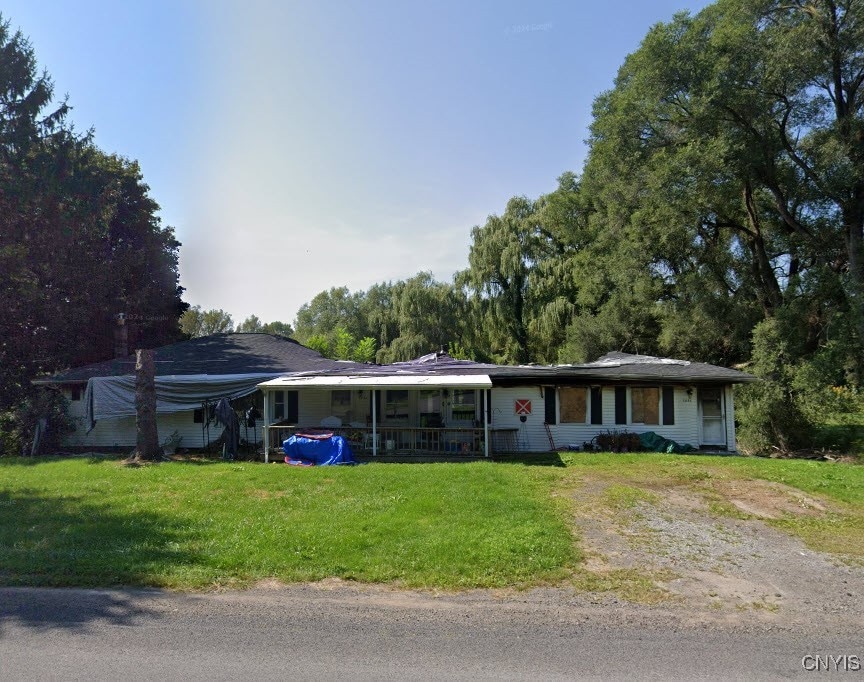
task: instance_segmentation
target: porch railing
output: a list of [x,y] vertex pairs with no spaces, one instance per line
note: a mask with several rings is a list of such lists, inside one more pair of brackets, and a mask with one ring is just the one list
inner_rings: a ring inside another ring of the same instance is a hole
[[[481,456],[485,453],[484,428],[440,428],[393,426],[382,426],[376,429],[377,455],[412,454],[442,456]],[[355,452],[364,455],[371,455],[373,451],[373,436],[371,427],[357,427],[345,426],[336,428],[308,427],[293,425],[268,426],[268,452],[275,457],[281,455],[283,441],[296,433],[331,433],[344,437]],[[510,451],[516,448],[515,430],[490,429],[490,453]]]

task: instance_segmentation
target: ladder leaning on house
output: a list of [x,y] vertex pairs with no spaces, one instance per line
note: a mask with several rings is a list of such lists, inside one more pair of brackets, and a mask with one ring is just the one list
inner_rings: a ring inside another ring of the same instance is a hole
[[569,447],[565,446],[556,447],[553,435],[551,431],[550,425],[546,422],[544,422],[544,427],[546,431],[550,444],[550,449],[553,451],[565,451],[570,449]]

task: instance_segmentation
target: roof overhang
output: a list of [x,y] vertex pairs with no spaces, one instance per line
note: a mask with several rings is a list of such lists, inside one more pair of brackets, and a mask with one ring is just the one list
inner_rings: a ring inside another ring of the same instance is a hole
[[489,375],[381,375],[377,376],[361,375],[329,376],[285,376],[261,383],[257,386],[262,389],[285,389],[308,388],[337,389],[410,389],[443,388],[486,389],[493,387]]

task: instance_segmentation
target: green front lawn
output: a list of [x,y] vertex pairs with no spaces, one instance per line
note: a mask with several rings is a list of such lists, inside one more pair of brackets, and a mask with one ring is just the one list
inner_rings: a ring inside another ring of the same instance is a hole
[[130,469],[113,460],[70,460],[50,461],[0,460],[0,585],[148,585],[198,589],[223,586],[244,586],[269,577],[284,581],[311,581],[332,577],[369,582],[393,582],[407,586],[452,588],[513,585],[561,580],[578,558],[564,515],[549,496],[550,470],[489,463],[401,465],[373,464],[355,467],[295,468],[277,464],[171,463]]
[[612,590],[635,595],[651,592],[651,576],[590,573],[582,563],[578,525],[582,492],[602,484],[607,491],[590,513],[614,515],[637,499],[662,506],[664,490],[678,486],[704,498],[714,514],[741,516],[728,492],[758,479],[780,483],[826,501],[826,511],[800,516],[788,513],[766,522],[800,537],[813,548],[864,559],[864,467],[807,461],[640,454],[564,454],[510,461],[455,464],[371,464],[354,467],[293,468],[281,464],[176,462],[133,468],[110,459],[25,460],[0,458],[0,585],[110,586],[145,585],[189,589],[247,586],[266,579],[294,582],[329,578],[446,589],[569,583],[581,589]]

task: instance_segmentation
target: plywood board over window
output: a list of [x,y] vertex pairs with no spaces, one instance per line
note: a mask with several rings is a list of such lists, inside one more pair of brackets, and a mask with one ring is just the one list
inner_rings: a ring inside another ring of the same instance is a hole
[[659,399],[660,393],[658,387],[633,387],[631,390],[631,422],[638,424],[659,424]]
[[579,387],[574,388],[568,387],[559,389],[560,405],[560,419],[561,423],[586,423],[587,388]]

